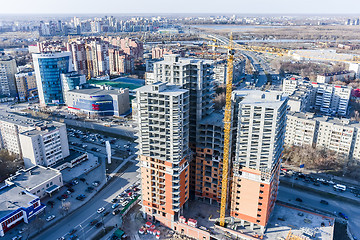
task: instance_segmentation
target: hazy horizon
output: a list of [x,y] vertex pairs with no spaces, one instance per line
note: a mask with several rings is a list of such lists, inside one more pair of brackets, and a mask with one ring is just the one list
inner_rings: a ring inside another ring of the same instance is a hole
[[302,15],[306,14],[345,15],[360,15],[360,1],[356,0],[344,0],[340,2],[336,0],[305,0],[299,1],[277,0],[268,1],[266,0],[254,0],[250,2],[242,0],[223,0],[221,4],[207,0],[197,0],[199,1],[183,0],[178,2],[165,0],[154,0],[150,1],[144,0],[138,0],[135,5],[132,1],[116,0],[65,0],[61,1],[49,0],[35,0],[31,1],[25,0],[15,0],[8,2],[2,2],[0,10],[0,14],[7,14],[11,15],[20,14],[83,14],[87,15],[102,14],[159,14],[250,14],[289,14]]

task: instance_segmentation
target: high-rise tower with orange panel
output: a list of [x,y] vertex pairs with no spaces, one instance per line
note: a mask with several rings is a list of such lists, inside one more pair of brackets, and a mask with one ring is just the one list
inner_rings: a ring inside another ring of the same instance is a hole
[[242,90],[233,92],[233,98],[237,100],[234,108],[237,108],[238,120],[236,139],[236,149],[235,158],[233,162],[233,174],[231,202],[230,206],[231,216],[241,220],[241,224],[245,225],[249,224],[251,228],[259,228],[264,231],[273,209],[276,199],[278,190],[281,159],[283,148],[285,134],[287,105],[287,97],[283,96],[281,92],[273,91],[267,92],[256,90]]
[[173,229],[174,223],[182,213],[183,208],[189,197],[189,91],[170,84],[158,82],[153,84],[142,87],[136,90],[136,97],[135,106],[133,106],[138,129],[137,134],[139,167],[141,174],[142,200],[141,198],[142,211],[150,221],[157,221]]

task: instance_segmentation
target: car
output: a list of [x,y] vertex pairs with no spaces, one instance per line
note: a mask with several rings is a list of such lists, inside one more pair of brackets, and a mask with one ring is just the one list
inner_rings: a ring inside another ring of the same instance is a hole
[[72,183],[76,185],[79,183],[77,180],[73,180]]
[[98,183],[94,182],[91,184],[96,187],[99,185]]
[[98,222],[95,226],[97,228],[99,228],[103,225],[102,222]]
[[102,215],[106,216],[110,214],[110,213],[111,212],[107,211]]
[[81,181],[84,182],[86,181],[86,179],[82,177],[83,178],[78,179]]
[[113,200],[110,202],[115,203],[119,200],[117,198],[113,198],[115,199],[111,199]]
[[98,220],[95,219],[91,221],[90,224],[92,226],[98,223]]
[[70,195],[72,192],[68,190],[66,192],[67,195]]
[[69,188],[66,190],[71,192],[72,193],[76,191],[72,188]]
[[320,186],[320,183],[318,182],[314,182],[313,185],[316,186]]
[[65,238],[63,237],[61,237],[56,240],[65,240]]
[[50,222],[49,221],[53,220],[56,216],[55,215],[51,215],[47,217],[46,220],[46,221]]
[[128,201],[126,201],[121,204],[124,208],[129,202],[130,201]]
[[115,209],[112,213],[113,215],[117,215],[120,211],[120,209]]
[[113,209],[117,208],[120,204],[118,203],[116,203],[112,205],[112,207]]
[[296,198],[295,200],[299,202],[303,202],[304,201],[300,198]]
[[77,230],[78,229],[73,229],[69,231],[69,235],[73,235]]
[[106,208],[102,207],[98,209],[97,212],[98,213],[100,214],[101,213],[105,211],[105,209]]
[[64,194],[60,196],[64,198],[64,199],[68,198],[68,195],[64,193]]
[[329,203],[325,200],[321,200],[320,203],[325,205],[329,205]]
[[347,217],[344,213],[340,212],[337,214],[344,219],[347,220],[348,220],[348,215]]
[[55,202],[51,200],[46,203],[51,206],[52,206],[56,203]]

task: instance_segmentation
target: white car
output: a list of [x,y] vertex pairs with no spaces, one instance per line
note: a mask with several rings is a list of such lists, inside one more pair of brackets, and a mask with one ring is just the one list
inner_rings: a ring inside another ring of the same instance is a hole
[[46,220],[46,221],[50,221],[54,219],[56,216],[55,215],[51,215],[47,217]]
[[105,211],[105,209],[106,208],[102,207],[98,209],[97,212],[98,213],[100,214],[101,213]]
[[130,201],[128,201],[126,201],[121,204],[124,208],[129,202]]

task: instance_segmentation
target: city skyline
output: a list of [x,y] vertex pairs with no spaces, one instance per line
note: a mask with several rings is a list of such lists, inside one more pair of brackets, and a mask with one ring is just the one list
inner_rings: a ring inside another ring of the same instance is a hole
[[209,4],[209,2],[204,0],[194,2],[189,0],[183,1],[181,5],[177,4],[170,4],[164,0],[147,1],[141,0],[138,5],[132,4],[121,1],[107,0],[103,1],[101,5],[97,4],[95,0],[83,1],[76,1],[64,0],[62,5],[58,5],[54,8],[55,1],[36,0],[31,2],[23,0],[17,0],[15,5],[14,2],[3,2],[0,10],[0,14],[92,14],[97,13],[101,14],[122,13],[128,14],[131,13],[161,13],[165,14],[178,13],[210,13],[239,14],[243,13],[272,14],[314,14],[318,13],[325,14],[357,14],[357,10],[360,5],[358,1],[354,0],[344,0],[340,6],[336,0],[327,1],[323,0],[317,1],[309,1],[309,0],[298,2],[279,0],[269,1],[261,0],[257,0],[250,3],[243,1],[226,0],[219,4]]

